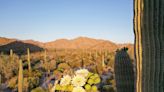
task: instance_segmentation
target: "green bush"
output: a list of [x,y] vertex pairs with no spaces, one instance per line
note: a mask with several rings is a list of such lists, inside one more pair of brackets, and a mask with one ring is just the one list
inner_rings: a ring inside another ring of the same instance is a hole
[[39,86],[39,78],[37,77],[29,77],[28,79],[29,89],[32,89],[38,86]]
[[102,88],[102,92],[115,92],[114,88],[110,85],[104,85]]
[[46,92],[42,87],[38,87],[34,89],[30,92]]

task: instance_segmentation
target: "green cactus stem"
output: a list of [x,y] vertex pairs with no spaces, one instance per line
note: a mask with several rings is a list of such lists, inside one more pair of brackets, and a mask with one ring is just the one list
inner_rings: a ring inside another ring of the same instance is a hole
[[106,56],[102,55],[102,66],[104,69],[106,65],[105,64],[105,57]]
[[137,91],[135,92],[164,92],[164,0],[134,0],[134,23],[135,43],[135,54],[137,70],[136,89]]
[[18,92],[23,92],[23,71],[22,60],[19,60],[19,69],[18,82]]
[[31,49],[27,48],[27,56],[28,66],[29,76],[31,76],[32,70],[31,69],[31,65],[30,54],[30,50]]
[[13,56],[13,51],[14,50],[10,49],[10,62],[14,62],[13,59],[14,59]]
[[0,73],[0,87],[1,85],[2,81],[2,77]]
[[117,92],[134,92],[135,89],[133,88],[135,87],[134,84],[135,84],[134,81],[134,71],[132,62],[127,52],[127,49],[123,48],[123,49],[117,51],[116,54],[115,58],[114,69],[116,84]]

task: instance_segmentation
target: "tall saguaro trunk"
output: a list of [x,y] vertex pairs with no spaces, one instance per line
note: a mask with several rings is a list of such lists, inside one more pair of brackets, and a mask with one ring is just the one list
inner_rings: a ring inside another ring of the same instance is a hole
[[164,92],[164,0],[134,0],[134,23],[135,43],[135,54],[137,66],[137,74],[136,87],[137,91],[135,92]]
[[29,76],[31,76],[32,71],[31,70],[31,65],[30,54],[30,50],[31,49],[27,48],[27,55],[28,67]]
[[0,73],[0,87],[1,85],[2,81],[2,77]]
[[14,62],[13,59],[13,51],[14,50],[10,49],[10,62]]
[[23,69],[22,60],[19,60],[19,68],[18,81],[18,92],[23,92]]
[[102,55],[102,67],[105,68],[105,57],[106,56]]

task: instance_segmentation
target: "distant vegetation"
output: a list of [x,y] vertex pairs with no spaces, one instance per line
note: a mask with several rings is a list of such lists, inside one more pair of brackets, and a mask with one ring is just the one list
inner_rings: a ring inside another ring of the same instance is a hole
[[[96,49],[89,48],[85,48],[85,46],[79,45],[80,48],[72,49],[69,48],[65,49],[60,48],[56,49],[50,49],[43,47],[39,47],[42,45],[37,45],[31,42],[27,41],[24,41],[26,42],[12,40],[12,42],[7,43],[0,46],[0,53],[1,51],[0,58],[0,82],[1,82],[0,86],[0,90],[4,91],[5,92],[9,92],[13,91],[15,92],[19,90],[19,92],[49,92],[52,88],[55,81],[56,80],[58,80],[64,76],[62,75],[70,74],[77,70],[77,69],[84,68],[88,69],[91,72],[99,74],[101,79],[101,83],[98,86],[98,90],[102,92],[115,92],[116,88],[115,85],[114,74],[114,61],[116,52],[115,48],[120,48],[123,46],[129,46],[130,51],[128,52],[133,54],[131,46],[127,45],[111,45],[107,42],[101,42],[100,46],[104,46],[104,48],[99,48],[99,45],[96,45]],[[118,47],[111,47],[115,49],[109,49],[108,50],[109,46],[116,46]],[[77,44],[79,40],[81,41],[82,39],[78,39],[78,41],[76,39]],[[86,41],[86,37],[85,39],[84,44]],[[133,56],[130,57],[133,58]],[[88,37],[87,40],[88,42]]]
[[[17,91],[20,85],[17,84],[19,83],[21,76],[23,77],[22,83],[23,81],[23,92],[27,92],[32,90],[38,87],[40,88],[48,91],[53,83],[55,79],[60,79],[64,74],[68,74],[72,71],[76,70],[80,68],[85,68],[94,73],[99,73],[97,74],[101,75],[102,81],[98,88],[101,90],[108,90],[115,89],[114,84],[115,86],[115,83],[113,79],[113,70],[114,58],[115,52],[110,52],[106,50],[99,51],[97,50],[69,50],[65,49],[61,50],[48,50],[34,53],[30,53],[29,49],[27,49],[28,54],[19,56],[15,54],[11,49],[10,51],[10,55],[8,55],[1,53],[0,56],[0,62],[1,86],[1,90],[10,90]],[[20,71],[21,68],[20,63],[21,65],[20,59],[22,62],[22,68],[23,70]],[[22,72],[21,71],[23,72],[23,76],[19,74]]]

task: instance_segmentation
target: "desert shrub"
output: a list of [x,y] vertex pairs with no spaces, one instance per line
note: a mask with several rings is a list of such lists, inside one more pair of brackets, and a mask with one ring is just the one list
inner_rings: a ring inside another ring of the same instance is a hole
[[94,63],[92,59],[87,56],[86,56],[82,59],[84,63],[84,66],[88,66]]
[[66,63],[60,63],[57,67],[59,68],[57,69],[61,69],[68,70],[72,68]]
[[12,77],[8,82],[8,87],[12,89],[16,89],[17,87],[17,75],[16,77]]
[[112,80],[108,78],[106,81],[106,84],[111,85],[113,84],[113,80]]
[[33,77],[41,77],[43,73],[43,72],[38,70],[34,70],[33,72],[32,70]]
[[[26,91],[28,91],[38,86],[39,86],[39,78],[37,77],[26,77],[25,79],[24,77],[23,84],[23,89]],[[18,78],[16,77],[11,78],[8,82],[8,87],[12,89],[17,89],[18,85]]]
[[49,60],[45,61],[41,61],[41,65],[44,70],[49,72],[50,71],[55,69],[56,67],[56,61],[52,60]]
[[0,73],[2,76],[2,78],[7,79],[9,79],[16,75],[18,71],[18,67],[15,66],[18,66],[18,56],[14,55],[13,54],[13,58],[12,61],[8,55],[0,54]]
[[115,92],[114,88],[110,85],[104,85],[102,88],[102,92]]
[[64,69],[59,67],[57,70],[62,73],[64,72]]
[[38,87],[34,89],[30,92],[46,92],[42,87]]
[[[37,70],[32,72],[32,76],[30,78],[28,75],[28,70],[24,70],[23,73],[24,74],[23,85],[24,88],[22,88],[26,91],[28,91],[38,86],[39,86],[39,78],[41,77],[42,73],[41,72]],[[17,75],[16,77],[12,77],[8,82],[8,87],[12,89],[17,89],[18,85],[18,80]]]
[[29,72],[26,68],[24,71],[23,69],[23,75],[24,77],[28,77],[29,76]]
[[[73,57],[69,60],[68,65],[70,65],[71,68],[77,68],[82,67],[82,59],[80,57],[76,56],[74,57]],[[83,63],[84,63],[84,62],[83,61]]]
[[101,63],[97,63],[97,64],[96,68],[98,73],[101,75],[103,72],[103,68]]
[[53,73],[56,79],[60,79],[62,76],[62,72],[58,71],[59,70],[54,70],[54,72]]
[[93,73],[98,73],[98,72],[95,65],[91,65],[93,66],[88,67],[88,70],[92,72]]
[[114,63],[115,53],[110,53],[107,58],[108,58],[108,62],[107,65],[113,68],[114,68]]
[[39,86],[39,78],[37,77],[29,77],[28,79],[28,83],[29,87],[27,88],[32,89],[36,87]]
[[116,83],[114,79],[110,81],[113,87],[116,87]]
[[[37,70],[33,70],[32,73],[31,77],[36,77],[41,77],[43,73],[42,72],[42,71]],[[26,77],[30,77],[29,75],[29,71],[26,69],[24,70],[23,71],[23,76]]]

